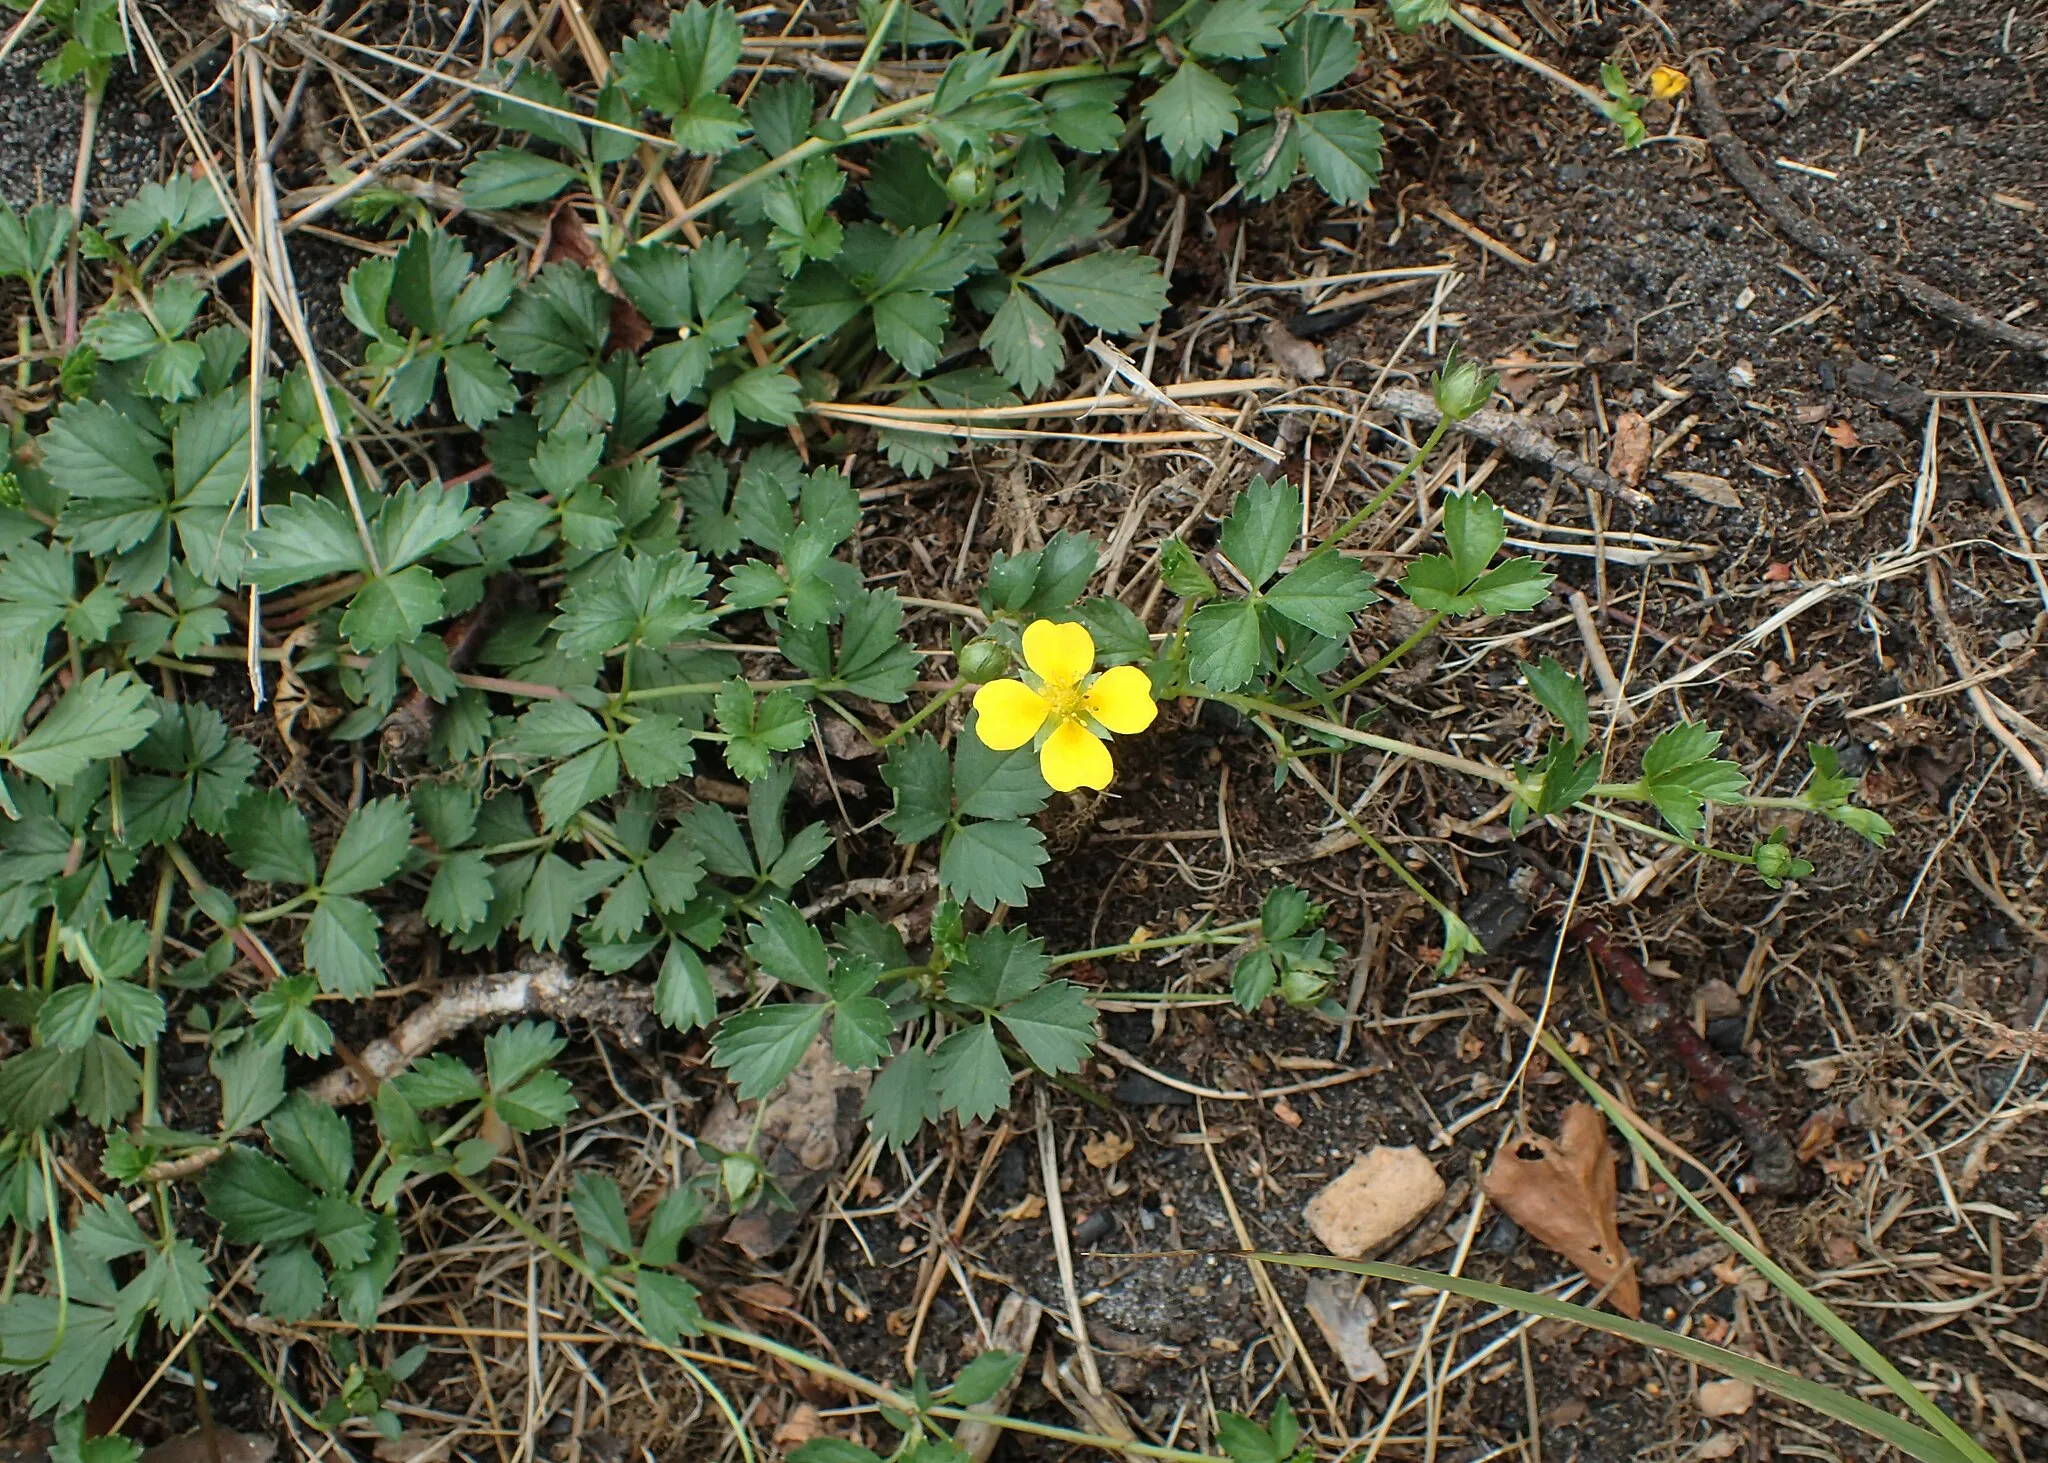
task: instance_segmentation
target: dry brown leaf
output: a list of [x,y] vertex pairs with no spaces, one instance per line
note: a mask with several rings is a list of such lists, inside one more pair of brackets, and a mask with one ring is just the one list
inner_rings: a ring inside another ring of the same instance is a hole
[[1262,342],[1272,360],[1286,373],[1302,380],[1320,380],[1327,372],[1323,351],[1316,345],[1293,335],[1277,322],[1269,322],[1262,334]]
[[1633,1260],[1620,1236],[1616,1214],[1617,1194],[1613,1154],[1608,1142],[1605,1121],[1594,1106],[1581,1103],[1565,1112],[1557,1143],[1536,1133],[1518,1138],[1497,1156],[1484,1179],[1484,1192],[1537,1241],[1576,1264],[1594,1284],[1606,1290],[1606,1299],[1615,1309],[1631,1317],[1640,1317],[1640,1293]]
[[1022,1222],[1039,1219],[1045,1212],[1045,1201],[1039,1194],[1030,1193],[1009,1209],[1001,1212],[1000,1218],[1011,1221]]
[[1301,1128],[1303,1120],[1300,1114],[1284,1097],[1275,1102],[1273,1112],[1277,1119],[1291,1128]]
[[1862,445],[1859,437],[1852,423],[1846,420],[1830,422],[1824,430],[1836,446],[1846,450],[1857,448]]
[[1843,1117],[1841,1109],[1831,1105],[1813,1112],[1804,1122],[1797,1136],[1795,1147],[1797,1159],[1802,1165],[1808,1164],[1835,1143]]
[[1739,510],[1743,505],[1730,479],[1716,474],[1679,470],[1669,470],[1663,476],[1696,498],[1719,507]]
[[1539,372],[1525,368],[1540,364],[1540,358],[1525,350],[1519,348],[1491,362],[1499,377],[1499,389],[1518,405],[1523,404],[1542,384],[1542,376]]
[[1133,1142],[1119,1133],[1107,1131],[1098,1135],[1083,1145],[1083,1156],[1091,1166],[1099,1170],[1107,1170],[1129,1154],[1134,1148]]
[[1687,1456],[1687,1463],[1717,1463],[1735,1456],[1742,1447],[1742,1436],[1731,1432],[1715,1433],[1703,1441]]
[[818,1437],[822,1430],[822,1419],[819,1411],[808,1402],[799,1404],[773,1432],[773,1442],[786,1450],[798,1447]]
[[1633,487],[1640,483],[1648,468],[1653,441],[1652,427],[1646,417],[1637,412],[1624,412],[1616,419],[1606,467],[1608,474],[1626,485]]

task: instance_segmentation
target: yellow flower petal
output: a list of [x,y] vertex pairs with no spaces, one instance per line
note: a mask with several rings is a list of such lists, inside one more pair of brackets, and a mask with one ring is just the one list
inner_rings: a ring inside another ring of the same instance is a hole
[[1655,99],[1666,100],[1676,97],[1688,89],[1689,79],[1685,72],[1668,65],[1659,65],[1653,69],[1649,82],[1650,95]]
[[1089,714],[1110,731],[1120,734],[1133,734],[1144,731],[1156,718],[1157,710],[1148,676],[1136,666],[1111,667],[1098,677],[1085,695],[1084,704]]
[[1044,698],[1019,680],[1003,679],[986,683],[977,690],[973,704],[977,713],[976,734],[985,745],[995,751],[1011,751],[1032,740],[1051,710]]
[[1105,743],[1077,721],[1068,720],[1061,723],[1041,747],[1041,772],[1049,786],[1058,791],[1069,792],[1083,786],[1099,790],[1107,787],[1113,775],[1113,761]]
[[1039,619],[1023,631],[1022,646],[1026,663],[1032,671],[1050,686],[1074,686],[1090,671],[1095,658],[1095,648],[1088,630],[1081,624],[1059,624]]

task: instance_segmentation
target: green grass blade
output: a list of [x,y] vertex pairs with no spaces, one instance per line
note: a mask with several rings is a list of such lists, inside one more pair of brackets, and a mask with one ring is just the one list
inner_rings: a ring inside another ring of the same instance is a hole
[[1573,1060],[1561,1044],[1545,1032],[1542,1042],[1553,1058],[1562,1064],[1667,1186],[1724,1241],[1858,1361],[1874,1377],[1885,1384],[1904,1405],[1930,1424],[1954,1450],[1954,1455],[1970,1463],[1996,1463],[1990,1454],[1846,1321],[1740,1233],[1720,1219],[1674,1175],[1625,1110]]
[[1922,1463],[1990,1463],[1985,1454],[1965,1437],[1966,1449],[1860,1399],[1752,1357],[1640,1321],[1501,1285],[1404,1266],[1315,1255],[1259,1252],[1247,1257],[1272,1264],[1336,1271],[1442,1291],[1498,1307],[1569,1322],[1635,1342],[1751,1383],[1877,1438]]

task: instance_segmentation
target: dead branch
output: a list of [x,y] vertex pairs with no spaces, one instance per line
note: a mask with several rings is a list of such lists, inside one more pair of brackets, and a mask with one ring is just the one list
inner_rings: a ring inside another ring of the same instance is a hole
[[[652,1012],[653,990],[628,981],[587,979],[577,976],[564,958],[556,954],[522,955],[522,968],[455,983],[409,1016],[389,1038],[371,1042],[349,1062],[302,1089],[309,1098],[335,1107],[367,1101],[372,1085],[401,1073],[416,1060],[472,1026],[528,1014],[579,1021],[602,1030],[621,1046],[634,1050],[644,1044]],[[211,1166],[227,1151],[225,1144],[156,1163],[143,1173],[142,1182],[167,1182],[191,1177]]]
[[578,1021],[600,1028],[625,1048],[643,1046],[652,1009],[652,989],[627,981],[582,979],[573,973],[567,961],[558,954],[524,956],[522,969],[461,981],[412,1013],[390,1037],[364,1046],[355,1065],[337,1068],[304,1090],[314,1100],[341,1107],[366,1100],[371,1093],[363,1074],[381,1082],[405,1070],[415,1059],[438,1047],[469,1026],[531,1014]]
[[1695,57],[1690,68],[1696,109],[1708,142],[1724,171],[1787,237],[1814,256],[1852,270],[1874,286],[1891,288],[1930,315],[2013,349],[2048,359],[2048,336],[1998,319],[1915,277],[1895,270],[1831,233],[1801,211],[1760,168],[1744,142],[1734,134],[1722,109],[1706,57]]
[[[1488,408],[1456,424],[1454,429],[1501,450],[1517,460],[1561,473],[1579,485],[1639,507],[1649,507],[1654,500],[1637,489],[1631,488],[1593,464],[1585,461],[1523,419],[1511,413]],[[1434,424],[1441,415],[1430,393],[1411,388],[1389,388],[1372,403],[1408,420]]]

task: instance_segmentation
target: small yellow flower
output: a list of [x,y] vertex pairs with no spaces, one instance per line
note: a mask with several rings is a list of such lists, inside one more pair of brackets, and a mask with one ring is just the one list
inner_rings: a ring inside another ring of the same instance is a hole
[[1686,73],[1672,66],[1660,64],[1652,70],[1649,80],[1649,90],[1652,97],[1659,100],[1668,100],[1676,97],[1688,89],[1689,79]]
[[1135,666],[1112,667],[1090,678],[1096,651],[1085,626],[1037,620],[1025,628],[1021,643],[1030,678],[988,681],[976,692],[977,736],[991,750],[1008,751],[1024,746],[1049,728],[1040,745],[1040,767],[1045,780],[1055,790],[1066,792],[1080,787],[1107,788],[1114,770],[1104,733],[1129,735],[1144,731],[1158,715],[1148,676]]

